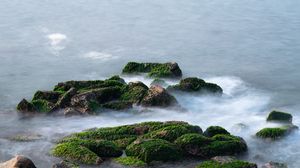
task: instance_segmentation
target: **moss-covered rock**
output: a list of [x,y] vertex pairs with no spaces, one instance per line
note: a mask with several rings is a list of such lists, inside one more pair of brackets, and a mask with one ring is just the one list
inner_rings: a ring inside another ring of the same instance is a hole
[[142,107],[143,106],[150,107],[148,106],[155,107],[157,106],[162,107],[166,107],[174,105],[178,104],[177,103],[177,101],[174,96],[170,95],[165,89],[159,86],[151,86],[150,89],[149,89],[141,102]]
[[293,130],[298,129],[298,127],[293,125],[288,125],[284,126],[275,128],[264,128],[260,130],[260,131],[256,133],[256,136],[262,138],[267,139],[271,139],[276,140],[274,139],[279,139],[287,135],[293,131]]
[[177,160],[181,158],[181,152],[179,148],[175,145],[167,141],[160,139],[140,139],[135,141],[126,148],[126,155],[129,156],[133,156],[138,158],[147,163],[149,163],[153,161],[172,161]]
[[274,111],[270,112],[270,113],[267,118],[267,122],[268,121],[283,122],[292,123],[292,118],[293,118],[291,114],[284,112],[277,111]]
[[181,148],[185,154],[186,155],[191,156],[195,156],[203,158],[205,158],[207,157],[206,148],[212,141],[211,139],[200,134],[192,133],[190,134],[186,134],[176,139],[175,144]]
[[225,129],[219,126],[211,126],[209,127],[205,130],[204,135],[208,137],[213,137],[215,135],[219,134],[230,135],[230,133]]
[[53,148],[51,153],[55,156],[63,158],[67,160],[73,161],[86,164],[100,164],[103,160],[93,152],[87,148],[76,143],[68,142],[64,143],[62,143],[55,146],[55,148]]
[[127,86],[123,88],[121,97],[120,99],[124,101],[129,101],[133,103],[139,104],[147,92],[148,88],[146,85],[141,82],[130,82]]
[[54,104],[45,100],[40,99],[38,100],[34,100],[31,102],[33,106],[34,106],[38,113],[39,112],[43,113],[47,113],[51,112],[51,111],[54,106]]
[[36,111],[36,110],[33,104],[29,102],[25,99],[22,99],[20,103],[17,105],[17,109],[19,112],[28,113],[35,113]]
[[182,72],[177,63],[145,63],[129,62],[123,69],[123,73],[148,73],[149,76],[154,77],[167,77],[165,78],[172,77],[180,77],[182,76]]
[[257,168],[257,165],[256,164],[243,161],[239,160],[235,160],[230,162],[225,163],[221,163],[214,161],[205,161],[201,163],[197,166],[195,167],[198,168]]
[[173,85],[168,87],[167,90],[172,91],[177,91],[192,92],[196,92],[204,94],[208,93],[211,94],[211,93],[216,94],[222,94],[223,92],[222,88],[216,84],[210,83],[208,83],[201,79],[194,77],[190,77],[188,78],[182,79],[179,84]]
[[135,157],[120,157],[113,160],[117,161],[116,162],[122,165],[127,166],[139,167],[143,167],[146,166],[146,163],[143,161]]
[[51,91],[37,91],[34,95],[32,101],[39,100],[45,100],[54,104],[57,102],[62,93],[61,92]]

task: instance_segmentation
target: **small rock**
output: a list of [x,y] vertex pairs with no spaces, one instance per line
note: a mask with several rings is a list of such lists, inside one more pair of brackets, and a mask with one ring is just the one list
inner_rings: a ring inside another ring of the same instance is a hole
[[7,162],[0,163],[0,168],[36,168],[36,167],[32,161],[28,158],[20,155],[18,155],[16,156],[10,160],[6,161]]
[[292,120],[293,118],[291,114],[284,112],[277,111],[273,111],[268,115],[267,120],[268,121],[283,122],[292,123]]
[[23,99],[17,106],[17,110],[23,113],[32,113],[36,112],[36,110],[34,106],[32,106],[34,105],[30,103],[25,99]]

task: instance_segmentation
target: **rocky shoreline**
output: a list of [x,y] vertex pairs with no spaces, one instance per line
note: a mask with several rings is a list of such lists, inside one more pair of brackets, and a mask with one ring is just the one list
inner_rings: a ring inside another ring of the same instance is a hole
[[[240,156],[246,154],[248,150],[246,141],[242,138],[231,134],[226,130],[219,126],[208,126],[204,133],[199,126],[190,124],[183,121],[173,121],[161,122],[153,121],[151,122],[146,122],[107,128],[96,128],[73,134],[60,139],[50,152],[53,156],[61,158],[62,162],[52,167],[60,168],[77,167],[80,165],[99,165],[108,160],[129,167],[146,167],[154,162],[168,162],[194,158],[202,160],[196,168],[257,168],[256,164],[236,159],[235,156]],[[216,84],[207,82],[197,77],[192,77],[182,78],[182,72],[177,63],[143,63],[129,62],[123,69],[122,73],[128,75],[146,74],[148,78],[153,78],[153,81],[149,87],[140,81],[126,83],[119,75],[103,80],[75,81],[69,81],[58,83],[52,91],[37,91],[30,102],[24,98],[17,106],[20,116],[50,115],[59,115],[63,116],[80,115],[96,115],[104,111],[115,111],[131,109],[135,106],[139,106],[143,108],[170,108],[183,109],[180,105],[173,94],[186,94],[201,95],[222,96],[223,92],[222,88]],[[291,114],[278,111],[272,111],[266,119],[267,122],[272,122],[279,123],[280,126],[275,128],[265,128],[258,130],[255,136],[264,141],[275,141],[283,138],[299,128],[292,123],[293,118]],[[283,168],[287,167],[285,164],[273,162],[265,164],[263,168]],[[167,85],[163,78],[169,78],[180,81],[174,85]],[[6,162],[0,165],[2,165],[7,165]],[[27,168],[34,168],[34,165]],[[7,161],[10,163],[14,161]]]

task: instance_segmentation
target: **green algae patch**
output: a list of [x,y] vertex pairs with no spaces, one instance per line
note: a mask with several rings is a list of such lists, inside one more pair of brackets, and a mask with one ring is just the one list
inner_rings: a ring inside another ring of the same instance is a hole
[[238,160],[234,160],[234,161],[224,163],[220,163],[215,161],[205,161],[201,163],[197,166],[195,167],[198,168],[257,168],[256,164],[247,162],[245,161]]
[[127,166],[142,167],[146,166],[147,164],[143,161],[135,157],[121,157],[114,159],[114,161],[122,165]]
[[32,104],[38,112],[45,113],[46,113],[50,112],[54,105],[51,103],[45,100],[34,100],[31,102]]
[[258,132],[256,134],[257,137],[265,139],[272,139],[274,140],[279,139],[287,135],[293,131],[293,130],[298,129],[298,127],[293,125],[288,125],[284,126],[275,128],[264,128]]

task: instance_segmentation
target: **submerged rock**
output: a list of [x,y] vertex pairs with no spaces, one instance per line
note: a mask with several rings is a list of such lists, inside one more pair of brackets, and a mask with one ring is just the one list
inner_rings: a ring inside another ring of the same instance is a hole
[[222,94],[223,92],[222,88],[216,84],[210,83],[205,82],[204,80],[194,77],[190,77],[188,78],[182,79],[179,84],[173,85],[168,87],[167,90],[172,91],[177,91],[192,92],[205,93]]
[[18,155],[16,156],[10,160],[6,161],[7,162],[0,163],[0,168],[36,168],[36,167],[32,161],[28,158],[20,155]]
[[270,112],[270,113],[267,118],[267,121],[271,121],[280,122],[292,123],[292,118],[293,118],[291,114],[284,112],[277,111],[274,111]]
[[177,104],[177,101],[174,96],[170,95],[165,89],[159,86],[151,86],[150,89],[149,89],[141,102],[142,106],[148,106],[146,107],[152,106],[156,107],[157,106],[162,107],[166,107],[171,106]]
[[131,74],[132,73],[149,73],[147,74],[151,77],[156,77],[175,78],[173,77],[177,78],[182,76],[182,72],[177,63],[172,62],[168,63],[145,63],[129,62],[123,69],[123,73]]
[[58,143],[52,150],[52,155],[71,161],[76,161],[85,164],[97,164],[104,160],[101,158],[115,158],[121,156],[124,149],[128,158],[118,158],[121,164],[149,163],[153,161],[177,161],[183,158],[183,156],[190,157],[197,157],[203,159],[215,156],[233,155],[245,152],[247,150],[247,146],[244,140],[236,136],[224,134],[218,134],[211,137],[203,136],[202,129],[198,126],[191,125],[185,122],[175,121],[170,121],[168,122],[147,122],[136,124],[113,127],[105,128],[96,128],[73,134],[62,139]]

